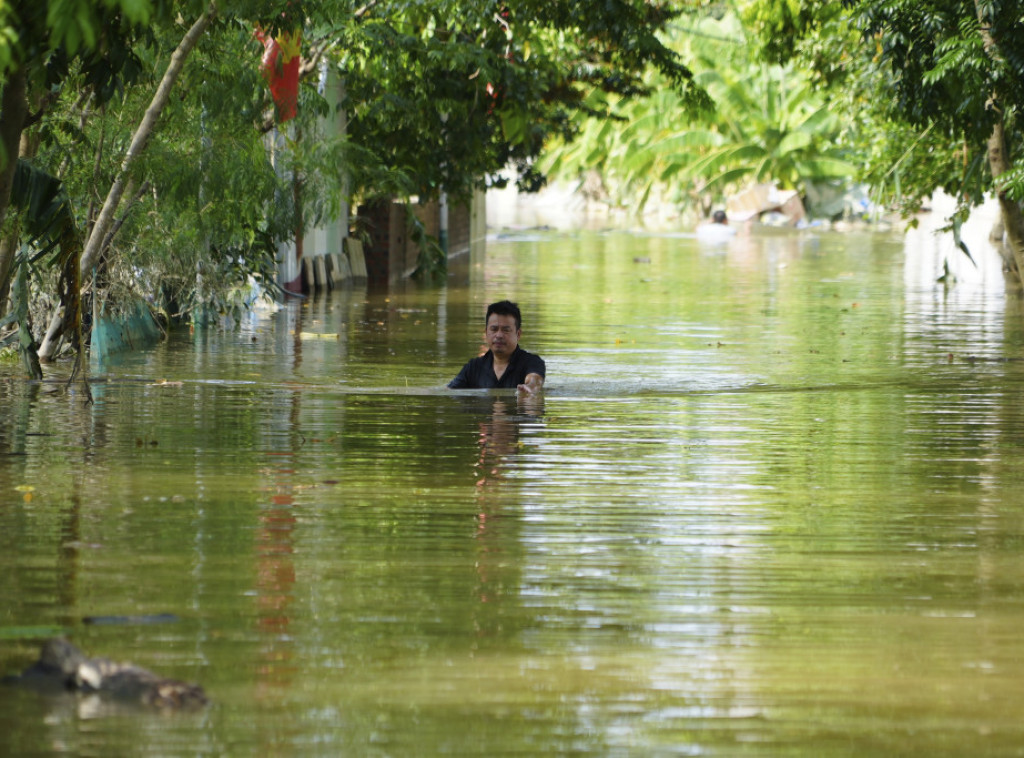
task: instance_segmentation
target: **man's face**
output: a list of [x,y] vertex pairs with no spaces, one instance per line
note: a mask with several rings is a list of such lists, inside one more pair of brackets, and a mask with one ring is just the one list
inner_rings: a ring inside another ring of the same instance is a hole
[[501,315],[492,313],[488,319],[485,332],[485,341],[490,350],[499,357],[508,357],[517,347],[521,331],[516,328],[514,315]]

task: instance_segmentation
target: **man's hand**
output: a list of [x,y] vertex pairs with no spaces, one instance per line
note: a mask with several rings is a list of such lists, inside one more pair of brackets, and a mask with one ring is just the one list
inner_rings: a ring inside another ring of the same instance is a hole
[[518,385],[517,390],[531,395],[536,394],[542,390],[544,381],[543,377],[541,375],[534,373],[526,375],[524,383]]

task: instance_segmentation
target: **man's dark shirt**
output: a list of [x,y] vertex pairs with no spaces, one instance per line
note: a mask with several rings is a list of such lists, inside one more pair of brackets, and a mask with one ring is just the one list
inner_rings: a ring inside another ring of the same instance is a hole
[[505,388],[515,388],[524,382],[527,375],[533,373],[545,376],[545,363],[540,357],[517,347],[510,357],[508,366],[500,379],[496,378],[493,366],[493,354],[489,350],[485,355],[469,360],[459,373],[447,386],[452,389]]

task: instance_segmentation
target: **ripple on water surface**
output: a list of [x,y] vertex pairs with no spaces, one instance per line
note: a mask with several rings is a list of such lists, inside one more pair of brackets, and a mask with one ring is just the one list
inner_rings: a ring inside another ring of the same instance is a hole
[[[376,295],[354,290],[298,302],[231,332],[178,333],[154,350],[125,357],[98,374],[92,407],[52,385],[0,382],[6,424],[0,435],[0,553],[1,663],[15,671],[33,654],[32,628],[62,629],[93,654],[133,660],[179,678],[201,681],[216,705],[195,719],[110,719],[74,699],[51,702],[0,690],[0,733],[24,754],[75,753],[378,755],[456,753],[810,755],[1005,755],[1018,753],[1024,528],[1019,502],[1024,426],[1019,398],[1024,339],[985,280],[943,295],[915,252],[884,236],[756,235],[708,252],[689,237],[539,234],[495,243],[465,281]],[[548,389],[543,399],[525,400],[512,393],[448,392],[443,385],[478,347],[485,304],[508,295],[524,304],[524,345],[548,360]],[[163,618],[168,624],[86,624],[84,618]]]

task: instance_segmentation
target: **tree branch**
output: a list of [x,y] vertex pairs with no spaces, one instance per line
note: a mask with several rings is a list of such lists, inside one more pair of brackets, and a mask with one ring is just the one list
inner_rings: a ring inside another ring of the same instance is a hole
[[[103,243],[109,232],[125,189],[125,181],[135,162],[142,153],[170,96],[171,91],[179,76],[188,56],[212,21],[216,11],[216,1],[211,0],[206,10],[188,30],[172,54],[169,64],[153,98],[134,134],[117,175],[112,184],[95,223],[92,228],[80,259],[79,271],[80,275],[79,282],[86,280],[99,259]],[[63,328],[59,309],[52,319],[39,351],[40,360],[52,359]]]
[[[152,184],[148,181],[144,181],[134,193],[129,201],[121,216],[117,219],[104,239],[100,251],[101,258],[110,247],[113,239],[125,222],[133,209],[150,189]],[[131,188],[131,181],[129,184],[129,191]]]
[[103,241],[113,222],[116,211],[124,191],[125,178],[139,156],[143,151],[170,96],[171,91],[179,76],[187,58],[213,19],[216,12],[216,3],[211,1],[207,9],[195,22],[184,36],[172,55],[168,67],[146,112],[135,133],[95,224],[90,233],[81,261],[82,276],[87,276],[100,254]]
[[378,5],[380,4],[381,0],[372,0],[358,9],[353,14],[353,18],[358,21],[365,15],[366,15]]

